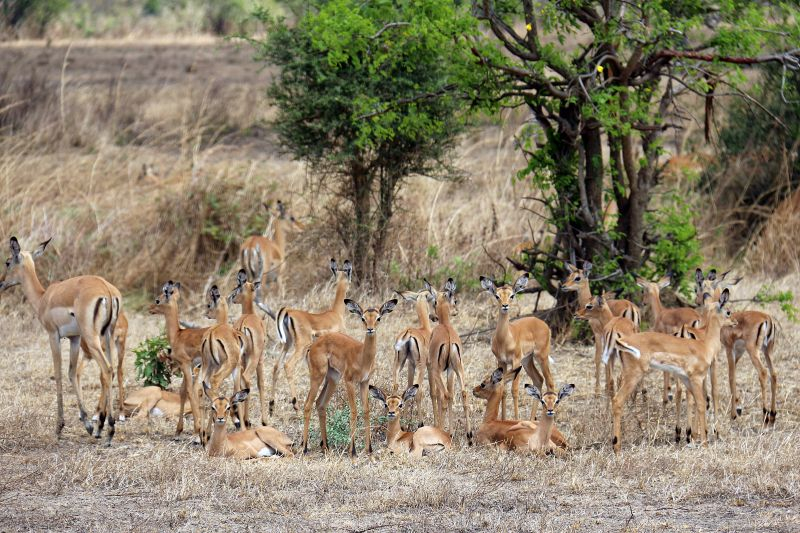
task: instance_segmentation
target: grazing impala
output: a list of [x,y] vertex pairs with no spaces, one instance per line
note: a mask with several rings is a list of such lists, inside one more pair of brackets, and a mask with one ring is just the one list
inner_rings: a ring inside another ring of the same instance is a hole
[[[427,369],[428,347],[432,330],[427,299],[429,293],[426,289],[418,292],[409,291],[395,292],[407,301],[415,302],[415,309],[420,325],[417,329],[412,327],[404,329],[398,336],[395,343],[395,356],[392,367],[392,387],[395,393],[398,389],[398,375],[405,365],[408,364],[407,377],[407,387],[411,387],[414,383],[415,377],[418,385],[424,383],[424,373]],[[423,404],[425,400],[424,393],[418,402],[420,419],[424,420],[424,413]]]
[[501,449],[516,451],[534,451],[543,452],[559,450],[558,454],[568,447],[567,441],[554,426],[555,407],[560,399],[572,393],[574,385],[564,387],[557,397],[553,392],[546,393],[543,401],[538,389],[526,384],[526,391],[539,399],[545,408],[545,418],[538,423],[516,420],[498,420],[499,410],[505,384],[516,379],[520,373],[521,366],[505,373],[501,367],[497,369],[473,389],[473,396],[488,401],[483,421],[476,434],[477,444],[497,444]]
[[408,388],[401,396],[394,394],[387,397],[381,389],[370,385],[370,393],[373,398],[383,403],[387,413],[388,422],[387,431],[387,447],[392,453],[403,454],[409,454],[416,458],[452,448],[451,436],[439,428],[431,426],[423,426],[412,432],[402,431],[400,427],[400,413],[405,403],[411,401],[417,394],[419,387],[415,384]]
[[[565,263],[569,272],[568,276],[561,286],[562,291],[578,292],[578,310],[582,309],[593,300],[589,283],[589,277],[592,267],[592,263],[584,262],[584,268],[580,269],[569,263]],[[640,309],[630,301],[622,299],[604,299],[613,317],[623,317],[629,319],[638,332],[640,324]],[[601,369],[601,363],[604,341],[604,325],[591,317],[588,321],[594,335],[595,343],[595,394],[599,394]],[[608,391],[612,391],[613,385],[608,381],[609,373],[607,368],[606,375],[606,387]]]
[[330,260],[330,269],[336,282],[336,288],[334,298],[328,310],[317,313],[312,313],[296,309],[284,308],[280,309],[276,318],[276,323],[279,340],[283,345],[280,356],[276,359],[272,374],[272,388],[270,394],[269,411],[273,413],[278,370],[283,365],[290,389],[292,406],[297,410],[297,398],[294,375],[295,367],[302,357],[306,349],[315,337],[327,333],[340,332],[344,331],[344,320],[345,310],[344,297],[349,287],[353,271],[351,262],[347,259],[340,270],[335,259]]
[[[198,393],[192,370],[201,360],[201,343],[208,328],[181,328],[178,315],[178,305],[181,287],[179,282],[174,283],[170,280],[165,283],[159,296],[149,308],[150,314],[160,314],[165,317],[167,338],[170,345],[169,359],[179,368],[183,376],[183,380],[180,392],[180,413],[184,413],[185,402],[188,397],[193,415],[193,424],[194,434],[200,435],[200,411]],[[184,418],[180,415],[177,422],[176,435],[180,435],[183,430]]]
[[[336,332],[323,335],[315,340],[307,349],[307,354],[310,376],[310,389],[304,405],[303,453],[308,453],[309,426],[312,406],[315,398],[319,420],[321,436],[321,446],[325,452],[328,448],[326,420],[327,416],[327,407],[340,380],[344,380],[350,412],[350,424],[351,436],[349,450],[350,456],[356,456],[355,437],[357,418],[356,393],[360,389],[365,428],[365,448],[368,454],[372,454],[369,406],[369,382],[375,369],[375,362],[377,346],[376,333],[378,324],[382,317],[393,311],[397,303],[396,299],[387,300],[379,309],[371,308],[364,310],[354,300],[346,299],[345,304],[348,311],[360,317],[365,329],[364,341],[360,342],[342,333]],[[324,387],[317,398],[317,394],[324,381]]]
[[678,338],[673,335],[659,332],[647,332],[624,336],[615,341],[616,349],[622,354],[622,382],[612,401],[612,406],[614,419],[612,444],[615,452],[619,452],[620,446],[622,410],[626,399],[650,369],[661,370],[673,374],[681,380],[694,399],[698,432],[701,443],[707,445],[707,434],[705,420],[706,403],[703,391],[703,380],[707,374],[711,362],[720,348],[720,331],[723,326],[734,325],[730,311],[724,307],[729,297],[729,292],[726,288],[721,294],[718,302],[711,301],[711,296],[707,296],[703,319],[708,328],[705,339],[694,339]]
[[[261,419],[261,424],[266,427],[266,396],[267,392],[264,386],[264,352],[266,348],[267,336],[264,321],[256,313],[254,304],[257,291],[260,285],[259,280],[252,283],[248,281],[246,272],[242,268],[237,275],[237,286],[229,296],[233,303],[241,305],[242,311],[241,317],[234,322],[234,329],[241,333],[244,343],[244,350],[241,363],[242,371],[241,377],[244,388],[250,390],[254,375],[257,381],[259,396]],[[242,418],[245,428],[250,428],[249,413],[249,400],[245,399],[242,406]]]
[[213,429],[207,447],[207,454],[212,457],[228,457],[238,459],[248,459],[280,456],[293,458],[292,441],[285,434],[269,426],[229,433],[226,428],[226,419],[231,407],[235,409],[238,404],[245,400],[249,392],[247,389],[239,391],[232,395],[230,399],[223,396],[214,397],[208,384],[203,382],[204,392],[210,402],[213,425]]
[[[243,269],[247,272],[248,278],[260,282],[262,287],[266,286],[267,279],[274,275],[279,293],[283,294],[284,290],[282,279],[285,266],[286,246],[286,229],[302,231],[303,227],[293,216],[289,215],[283,201],[277,200],[277,220],[275,224],[274,234],[272,239],[259,235],[249,236],[243,243],[240,250],[241,261]],[[268,205],[263,206],[270,212]],[[258,301],[261,297],[259,292]]]
[[[435,290],[428,281],[424,280],[425,286],[429,293],[429,298],[433,303],[438,322],[431,335],[428,356],[428,376],[434,416],[434,426],[443,428],[444,414],[446,410],[449,432],[453,431],[453,414],[454,378],[458,379],[462,399],[468,445],[472,445],[473,437],[470,416],[470,410],[465,383],[463,361],[463,347],[460,338],[450,322],[451,307],[455,300],[456,283],[449,277],[441,292]],[[447,384],[446,388],[442,377],[443,372],[447,374]]]
[[81,276],[50,284],[46,289],[42,286],[36,273],[34,260],[43,254],[50,240],[43,242],[32,252],[22,250],[16,237],[11,237],[10,242],[11,257],[6,261],[6,270],[0,281],[0,292],[19,284],[49,337],[55,375],[57,402],[56,435],[60,435],[64,425],[62,378],[61,366],[62,362],[61,338],[70,339],[70,358],[69,375],[77,397],[80,419],[88,433],[92,434],[92,423],[85,410],[78,375],[80,347],[84,348],[88,356],[97,363],[100,371],[101,391],[97,424],[94,430],[94,437],[100,438],[104,423],[108,421],[106,444],[111,445],[115,430],[115,421],[112,398],[114,353],[116,346],[113,339],[122,303],[120,292],[103,278],[96,276]]
[[[504,285],[497,287],[492,279],[480,276],[481,287],[496,298],[498,306],[497,325],[490,345],[500,367],[505,371],[523,365],[528,374],[540,388],[544,382],[551,391],[554,385],[549,363],[551,332],[549,326],[543,321],[535,317],[525,317],[510,321],[509,316],[510,305],[515,296],[527,286],[528,277],[526,273],[517,279],[513,287]],[[513,418],[518,419],[519,387],[520,378],[518,374],[512,385]],[[501,404],[501,418],[506,420],[505,388],[502,388],[503,398]],[[537,407],[533,406],[531,418],[535,417]],[[533,362],[538,362],[541,374]]]
[[[777,372],[772,361],[772,351],[774,347],[776,330],[773,318],[769,315],[760,311],[751,310],[732,313],[732,318],[737,325],[724,327],[721,331],[721,341],[726,350],[731,398],[730,413],[731,420],[742,414],[742,406],[736,385],[736,365],[745,350],[757,372],[760,386],[763,418],[764,426],[774,425],[777,413],[776,400],[778,386],[777,379]],[[702,270],[698,268],[696,272],[697,289],[716,293],[739,282],[741,278],[730,282],[726,281],[727,272],[717,277],[713,269],[704,280]],[[766,388],[768,374],[769,375],[771,396],[768,408]],[[760,359],[759,353],[764,354],[764,362]]]

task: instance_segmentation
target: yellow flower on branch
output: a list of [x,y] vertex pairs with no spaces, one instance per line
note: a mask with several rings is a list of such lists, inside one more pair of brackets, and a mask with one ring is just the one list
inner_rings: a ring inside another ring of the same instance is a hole
[[532,24],[528,23],[527,25],[526,23],[526,29],[527,31],[531,31],[532,29]]
[[598,73],[602,73],[604,69],[604,67],[603,66],[598,64],[596,68],[596,69]]

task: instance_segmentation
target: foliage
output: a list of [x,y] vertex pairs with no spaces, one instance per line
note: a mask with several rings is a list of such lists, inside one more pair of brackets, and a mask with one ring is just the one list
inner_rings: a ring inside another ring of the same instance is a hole
[[330,190],[343,201],[329,208],[336,231],[353,256],[357,274],[375,277],[384,258],[395,199],[407,175],[418,174],[449,180],[458,176],[449,163],[449,153],[465,122],[460,111],[466,103],[452,91],[457,73],[454,58],[459,49],[454,46],[468,21],[449,0],[437,0],[423,3],[410,0],[369,2],[350,0],[314,1],[294,27],[260,10],[256,15],[268,30],[265,40],[250,40],[257,50],[258,58],[281,69],[267,92],[279,109],[274,123],[281,145],[295,157],[308,163],[319,186]]
[[795,322],[800,321],[800,309],[794,305],[794,295],[792,291],[775,291],[772,285],[763,285],[755,297],[755,301],[767,303],[770,302],[777,302],[790,321]]
[[54,20],[69,4],[68,0],[0,0],[0,30],[7,28],[16,31],[24,24],[31,24],[36,30],[38,35],[42,35],[48,24]]
[[169,343],[165,334],[162,334],[155,337],[147,338],[135,348],[132,350],[136,357],[134,362],[136,370],[137,379],[143,380],[143,386],[158,386],[164,389],[168,388],[171,379],[172,373],[169,367],[162,359],[163,355],[169,348]]
[[[327,427],[328,445],[332,448],[346,448],[350,442],[350,411],[349,407],[344,407],[336,409],[328,406]],[[357,416],[358,423],[356,429],[356,434],[357,440],[363,433],[364,429],[363,424],[363,411],[359,408]],[[385,415],[377,417],[371,416],[371,424],[373,428],[385,424],[388,419]],[[312,438],[315,442],[320,440],[320,434],[318,430],[313,432]]]

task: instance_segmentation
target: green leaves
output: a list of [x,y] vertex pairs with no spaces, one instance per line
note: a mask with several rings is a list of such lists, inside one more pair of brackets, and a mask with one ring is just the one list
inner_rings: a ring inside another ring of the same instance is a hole
[[134,363],[136,370],[137,379],[142,380],[144,386],[158,386],[164,389],[168,388],[171,378],[171,372],[166,363],[161,360],[159,356],[167,352],[169,348],[169,343],[164,333],[159,336],[148,338],[138,345],[133,351],[136,357]]

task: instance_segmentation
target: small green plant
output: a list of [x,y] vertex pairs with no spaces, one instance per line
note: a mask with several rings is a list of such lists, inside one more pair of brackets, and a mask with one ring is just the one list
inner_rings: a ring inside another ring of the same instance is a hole
[[779,303],[781,309],[786,315],[791,322],[796,322],[800,321],[800,309],[794,305],[794,296],[792,291],[775,291],[772,285],[763,285],[755,297],[754,301],[765,303],[775,302]]
[[169,343],[165,334],[162,334],[155,337],[148,338],[138,345],[133,351],[135,355],[135,365],[137,378],[143,381],[144,386],[158,386],[165,390],[169,385],[172,373],[167,364],[161,360],[160,355],[169,349]]
[[[350,439],[350,425],[349,421],[350,413],[349,407],[344,407],[336,409],[328,407],[327,427],[328,445],[332,448],[345,448],[349,445]],[[357,441],[363,433],[363,411],[359,409],[357,418],[358,424],[356,431],[356,435]],[[371,416],[370,422],[373,429],[381,425],[385,424],[387,420],[386,416],[381,416],[377,417]],[[320,436],[319,431],[312,431],[312,439],[319,442]]]

